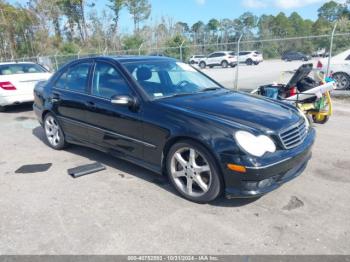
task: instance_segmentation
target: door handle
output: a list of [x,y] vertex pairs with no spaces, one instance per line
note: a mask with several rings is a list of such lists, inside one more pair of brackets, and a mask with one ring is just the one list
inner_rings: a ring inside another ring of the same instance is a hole
[[60,95],[57,93],[53,93],[52,97],[51,98],[52,103],[53,102],[56,102],[60,101]]
[[92,110],[96,109],[96,104],[94,102],[88,101],[89,102],[85,102],[85,105],[90,109],[94,109]]

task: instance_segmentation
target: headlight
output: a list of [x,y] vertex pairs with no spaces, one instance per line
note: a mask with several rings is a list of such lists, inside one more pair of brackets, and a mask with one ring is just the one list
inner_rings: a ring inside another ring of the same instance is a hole
[[244,131],[237,131],[234,136],[237,142],[243,150],[250,154],[254,156],[260,157],[264,155],[267,151],[272,153],[276,151],[276,147],[275,144],[272,139],[267,136],[263,135],[256,136],[248,132]]
[[305,114],[302,110],[298,108],[298,109],[300,116],[302,116],[303,117],[305,121],[306,129],[308,130],[310,126],[310,124],[309,120]]

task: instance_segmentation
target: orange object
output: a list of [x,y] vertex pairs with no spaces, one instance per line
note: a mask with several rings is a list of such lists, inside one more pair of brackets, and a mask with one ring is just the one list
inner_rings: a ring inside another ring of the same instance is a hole
[[234,164],[227,164],[227,168],[234,171],[242,173],[246,173],[246,169],[245,166],[238,165]]

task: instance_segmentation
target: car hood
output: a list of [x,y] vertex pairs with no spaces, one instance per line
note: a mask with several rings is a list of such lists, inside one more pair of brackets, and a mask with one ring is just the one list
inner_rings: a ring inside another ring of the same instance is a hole
[[176,108],[180,110],[190,111],[192,113],[199,114],[203,117],[214,118],[220,121],[220,120],[232,122],[253,128],[261,129],[267,131],[278,131],[300,121],[301,117],[297,112],[295,108],[281,102],[273,101],[260,97],[232,91],[217,91],[178,97],[167,98],[159,101],[162,105],[169,107]]

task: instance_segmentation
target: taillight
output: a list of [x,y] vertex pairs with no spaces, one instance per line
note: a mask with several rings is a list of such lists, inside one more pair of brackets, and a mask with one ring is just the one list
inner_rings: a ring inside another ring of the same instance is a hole
[[4,89],[5,90],[16,90],[16,88],[12,83],[7,81],[8,82],[0,82],[0,88]]
[[322,69],[323,67],[323,63],[322,65],[321,61],[318,61],[317,66],[318,69]]
[[294,96],[295,94],[296,96],[297,91],[296,87],[292,87],[290,90],[290,97]]

